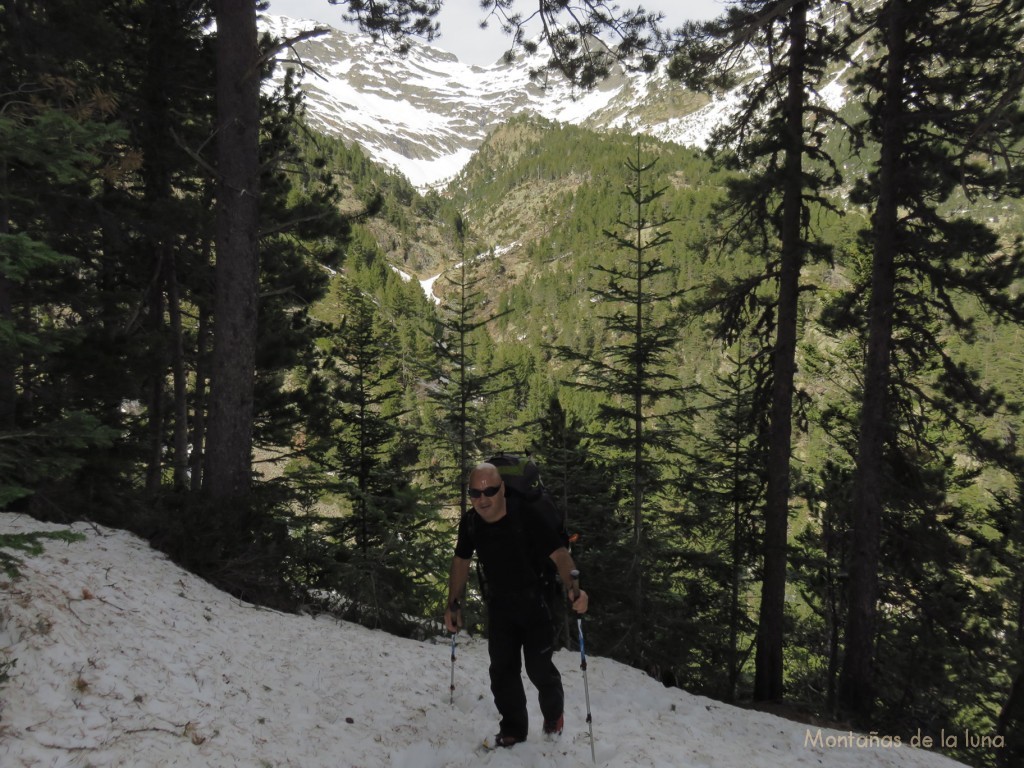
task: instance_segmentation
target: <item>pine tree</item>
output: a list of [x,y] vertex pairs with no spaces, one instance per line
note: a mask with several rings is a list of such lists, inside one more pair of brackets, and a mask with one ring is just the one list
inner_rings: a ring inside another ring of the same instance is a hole
[[[211,16],[207,8],[183,2],[139,3],[123,16],[124,34],[129,44],[122,48],[125,94],[121,100],[120,116],[131,128],[141,160],[131,197],[110,191],[107,205],[112,209],[127,209],[120,219],[132,223],[108,235],[111,245],[121,239],[132,244],[117,250],[127,273],[143,293],[143,303],[139,310],[139,347],[146,349],[138,366],[142,387],[144,434],[139,434],[146,457],[145,489],[152,496],[160,491],[167,475],[178,492],[187,488],[189,447],[188,378],[194,359],[186,316],[203,286],[198,278],[207,269],[202,250],[212,235],[208,213],[211,182],[205,169],[197,168],[190,148],[203,145],[213,122],[208,94],[212,87],[212,56],[204,30]],[[96,352],[109,345],[95,339]]]
[[[723,334],[731,342],[746,324],[761,325],[761,339],[770,328],[775,336],[770,342],[773,359],[762,589],[760,606],[754,699],[775,701],[783,697],[784,610],[785,606],[792,447],[793,395],[796,366],[801,272],[808,261],[825,256],[828,250],[809,230],[812,207],[828,205],[823,192],[838,183],[838,168],[824,150],[824,128],[837,117],[811,95],[827,67],[841,50],[833,21],[825,12],[835,4],[815,1],[744,0],[731,6],[720,20],[688,28],[683,38],[687,44],[673,60],[669,73],[696,88],[735,83],[734,63],[755,45],[768,62],[766,71],[743,88],[743,105],[715,140],[717,145],[731,149],[726,161],[750,174],[731,181],[728,200],[719,214],[733,247],[756,244],[765,260],[765,270],[732,288],[723,302]],[[776,300],[760,304],[760,316],[746,317],[748,309],[761,303],[754,296],[763,284],[774,284]]]
[[832,714],[837,710],[837,695],[842,646],[841,639],[846,616],[845,577],[848,560],[848,513],[851,470],[840,461],[828,460],[822,468],[804,480],[803,494],[807,501],[809,514],[806,527],[796,535],[793,556],[794,579],[802,599],[812,616],[797,622],[796,632],[804,638],[800,667],[793,675],[797,686],[814,693],[796,697],[812,706],[823,706],[825,712]]
[[[955,306],[962,295],[972,295],[993,317],[1022,321],[1024,304],[1008,290],[1021,275],[1021,259],[1000,251],[998,241],[984,224],[939,209],[960,186],[970,194],[998,195],[1009,178],[1002,147],[1018,145],[1022,135],[1020,61],[1024,16],[1019,3],[933,2],[924,7],[894,0],[866,12],[864,22],[883,54],[856,77],[866,104],[865,132],[878,143],[879,157],[875,170],[859,188],[855,198],[872,209],[872,229],[866,236],[873,256],[866,326],[867,344],[852,521],[848,621],[840,693],[842,707],[866,721],[875,705],[877,682],[874,670],[884,512],[909,491],[896,466],[921,450],[905,437],[919,412],[960,425],[963,440],[985,453],[993,454],[963,412],[990,413],[1002,404],[999,394],[979,387],[973,374],[949,355],[943,339],[945,329],[970,334],[970,324]],[[931,360],[937,360],[943,374],[934,395],[925,394],[920,382]],[[908,392],[919,392],[911,404],[906,401]]]
[[[624,11],[616,6],[610,8],[598,0],[582,0],[572,8],[560,0],[541,0],[534,5],[533,12],[527,16],[515,10],[517,0],[482,0],[480,8],[499,21],[501,28],[512,36],[514,45],[521,45],[527,53],[537,53],[538,43],[528,38],[528,22],[539,16],[542,22],[543,35],[553,54],[546,67],[557,70],[572,82],[589,89],[609,75],[614,64],[653,69],[660,51],[658,24],[660,16],[641,7]],[[614,40],[613,46],[600,40],[602,32],[608,32]],[[536,79],[542,76],[541,70],[531,73]]]
[[[609,536],[613,529],[609,524],[617,505],[613,490],[614,476],[591,452],[591,442],[580,419],[567,413],[556,396],[552,396],[545,411],[539,419],[537,435],[531,454],[541,469],[544,484],[558,508],[565,516],[566,529],[570,538],[569,546],[584,582],[601,583],[601,572],[608,563],[615,562],[618,537]],[[557,634],[556,641],[568,647],[576,636],[570,623],[572,613],[563,599],[554,606]],[[621,628],[618,622],[610,619],[595,627],[594,639],[610,648],[619,641]]]

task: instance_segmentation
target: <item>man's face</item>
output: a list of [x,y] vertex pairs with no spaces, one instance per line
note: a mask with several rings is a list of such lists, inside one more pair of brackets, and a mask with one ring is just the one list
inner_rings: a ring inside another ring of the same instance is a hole
[[469,482],[470,500],[475,511],[487,522],[494,522],[505,515],[505,502],[504,487],[500,475],[496,470],[484,469],[473,472]]

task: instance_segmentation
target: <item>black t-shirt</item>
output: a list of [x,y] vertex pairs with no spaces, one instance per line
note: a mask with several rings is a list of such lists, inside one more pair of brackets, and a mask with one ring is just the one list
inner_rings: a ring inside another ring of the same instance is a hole
[[537,587],[544,564],[553,552],[564,545],[559,536],[537,515],[522,510],[518,497],[506,497],[506,515],[496,522],[488,524],[472,509],[460,521],[455,556],[468,560],[476,553],[483,568],[489,593],[494,596],[513,595],[533,591]]

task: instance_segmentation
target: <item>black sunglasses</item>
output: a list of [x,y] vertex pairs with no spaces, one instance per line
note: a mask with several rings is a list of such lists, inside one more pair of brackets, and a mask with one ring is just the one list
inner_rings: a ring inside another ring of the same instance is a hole
[[469,488],[468,493],[471,498],[479,498],[482,496],[492,497],[496,495],[501,488],[501,484],[493,486],[482,489]]

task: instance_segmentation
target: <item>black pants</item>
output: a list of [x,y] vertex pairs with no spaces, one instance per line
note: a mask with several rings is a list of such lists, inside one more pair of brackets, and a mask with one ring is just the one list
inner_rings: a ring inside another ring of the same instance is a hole
[[521,675],[522,661],[525,661],[527,675],[538,691],[541,711],[546,722],[557,720],[563,713],[564,697],[560,674],[552,661],[554,646],[554,633],[550,613],[546,604],[539,594],[492,599],[489,605],[489,637],[488,646],[490,661],[489,673],[494,701],[501,717],[500,728],[502,734],[525,739],[529,731],[526,697]]

